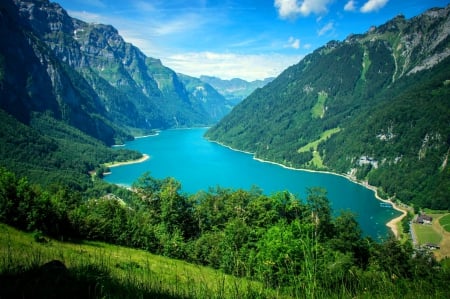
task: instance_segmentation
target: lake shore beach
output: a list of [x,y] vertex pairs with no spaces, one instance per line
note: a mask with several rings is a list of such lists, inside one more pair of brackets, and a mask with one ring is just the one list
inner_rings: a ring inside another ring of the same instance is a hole
[[117,162],[110,164],[106,164],[106,166],[110,168],[126,165],[140,163],[144,162],[150,158],[151,157],[147,154],[142,154],[144,155],[140,158],[136,160],[127,161],[121,162]]

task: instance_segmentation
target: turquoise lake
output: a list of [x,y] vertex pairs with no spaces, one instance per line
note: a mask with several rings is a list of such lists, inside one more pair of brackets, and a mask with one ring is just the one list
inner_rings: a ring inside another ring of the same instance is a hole
[[233,150],[215,143],[210,142],[203,138],[206,128],[190,129],[161,131],[158,135],[142,138],[138,138],[126,144],[125,148],[132,149],[151,156],[146,162],[121,166],[111,168],[112,173],[106,176],[105,180],[111,183],[129,186],[145,172],[150,172],[151,176],[158,178],[173,177],[182,184],[182,191],[191,194],[201,190],[207,190],[211,187],[238,188],[249,189],[253,186],[258,186],[264,193],[269,195],[278,191],[288,190],[303,200],[306,196],[306,189],[310,187],[322,187],[326,189],[335,215],[343,210],[350,210],[355,213],[364,233],[376,239],[385,238],[390,230],[386,226],[387,222],[401,213],[389,208],[381,207],[373,192],[340,176],[329,174],[288,169],[274,164],[261,162],[253,159],[253,155]]

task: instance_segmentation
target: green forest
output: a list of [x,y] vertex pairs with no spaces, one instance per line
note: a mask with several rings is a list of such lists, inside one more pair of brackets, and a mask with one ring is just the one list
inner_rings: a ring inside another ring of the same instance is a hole
[[56,120],[48,113],[33,113],[29,125],[24,124],[0,109],[0,120],[2,127],[0,134],[0,166],[12,170],[18,175],[27,177],[31,182],[44,185],[59,184],[78,190],[84,190],[92,185],[89,172],[99,170],[102,164],[108,162],[133,160],[142,157],[142,153],[121,149],[117,150],[109,148],[102,142],[61,121]]

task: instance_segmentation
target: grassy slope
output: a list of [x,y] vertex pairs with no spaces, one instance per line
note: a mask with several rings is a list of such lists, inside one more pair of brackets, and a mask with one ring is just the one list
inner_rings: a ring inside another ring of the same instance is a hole
[[450,214],[448,214],[439,219],[439,222],[441,226],[442,226],[445,231],[450,232]]
[[[61,294],[70,289],[78,289],[78,293],[72,296],[78,296],[120,298],[152,297],[165,298],[213,298],[276,297],[275,292],[264,288],[261,284],[243,279],[235,278],[212,269],[154,255],[142,250],[138,250],[96,242],[69,243],[52,240],[42,243],[36,242],[33,234],[24,233],[0,223],[0,285],[5,286],[0,289],[0,298],[7,297],[53,297],[57,294]],[[59,272],[55,277],[50,277],[50,283],[45,283],[45,278],[40,271],[40,266],[52,260],[60,260],[67,268],[67,276],[71,279],[63,280]]]
[[312,142],[311,142],[297,150],[298,153],[310,151],[308,150],[312,149],[313,151],[313,158],[308,164],[312,165],[318,168],[324,168],[325,166],[319,152],[317,150],[318,145],[322,142],[327,139],[334,134],[339,132],[341,128],[334,128],[323,132],[320,136],[320,138]]
[[325,113],[325,104],[328,97],[328,95],[326,92],[322,91],[318,93],[318,97],[317,102],[313,107],[311,110],[311,114],[313,118],[323,118],[323,117]]

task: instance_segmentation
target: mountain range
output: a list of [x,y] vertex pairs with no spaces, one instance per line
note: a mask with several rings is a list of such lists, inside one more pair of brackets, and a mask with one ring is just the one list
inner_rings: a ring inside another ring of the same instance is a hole
[[208,83],[212,86],[229,101],[234,105],[238,104],[255,90],[264,86],[268,83],[275,79],[271,77],[263,80],[256,80],[249,82],[245,80],[238,78],[234,78],[230,80],[225,80],[215,77],[210,76],[202,75],[199,79],[204,82]]
[[[1,27],[2,39],[9,42],[2,43],[0,47],[2,82],[0,93],[2,99],[0,107],[24,122],[29,123],[31,112],[50,112],[55,117],[108,144],[113,144],[130,138],[132,133],[177,127],[203,126],[215,123],[230,110],[230,103],[204,82],[190,80],[188,87],[177,73],[163,65],[160,60],[146,56],[132,44],[125,42],[113,26],[87,23],[70,17],[62,7],[49,1],[28,1],[8,0],[1,3]],[[200,90],[206,91],[200,96]]]
[[431,9],[416,17],[407,20],[402,14],[378,27],[372,27],[367,33],[350,35],[344,41],[331,41],[286,70],[270,83],[254,92],[207,132],[207,138],[241,150],[252,152],[259,158],[279,163],[291,167],[330,171],[343,174],[356,179],[365,180],[378,187],[379,193],[386,198],[392,196],[418,207],[423,206],[446,209],[450,208],[450,171],[447,163],[450,150],[450,20],[449,16],[450,6]]

